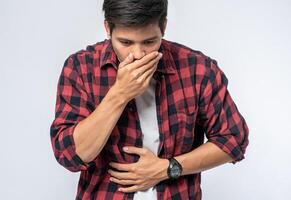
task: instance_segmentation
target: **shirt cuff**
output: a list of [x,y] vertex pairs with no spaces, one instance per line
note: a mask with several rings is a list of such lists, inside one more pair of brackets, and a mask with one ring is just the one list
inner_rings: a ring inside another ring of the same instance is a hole
[[233,159],[232,163],[235,164],[235,163],[244,159],[244,152],[243,152],[241,147],[237,142],[234,136],[220,136],[222,137],[217,137],[209,138],[208,142],[210,142],[216,145],[226,153]]

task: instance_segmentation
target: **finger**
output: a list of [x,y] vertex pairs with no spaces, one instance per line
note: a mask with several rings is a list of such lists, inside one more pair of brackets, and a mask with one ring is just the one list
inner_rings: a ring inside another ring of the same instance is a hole
[[122,188],[122,187],[118,189],[120,192],[128,193],[135,192],[139,190],[139,186],[138,185],[134,185],[130,187]]
[[127,146],[122,149],[127,153],[132,154],[144,155],[149,151],[148,149],[143,147],[143,148],[136,147],[132,146]]
[[152,68],[147,71],[141,76],[139,78],[141,82],[145,82],[146,84],[147,85],[148,85],[151,79],[151,78],[156,70],[157,68],[158,63],[156,63],[153,68]]
[[136,69],[140,71],[136,72],[140,75],[137,77],[139,77],[147,71],[152,68],[153,68],[156,63],[158,63],[158,62],[161,58],[162,57],[162,53],[159,53],[159,54],[156,58],[152,60],[147,64],[142,67],[141,67],[138,69]]
[[125,172],[133,171],[133,170],[135,163],[125,164],[118,163],[114,162],[109,163],[110,166],[121,171],[127,171]]
[[124,61],[120,63],[119,68],[121,68],[133,62],[134,58],[133,60],[133,55],[131,52],[125,59]]
[[153,51],[155,52],[152,52],[146,55],[142,58],[140,60],[136,60],[133,64],[132,67],[134,68],[138,68],[148,63],[156,58],[159,54],[157,51]]
[[110,181],[117,183],[121,185],[135,185],[137,182],[137,180],[122,180],[112,177],[110,177]]
[[120,180],[136,180],[136,178],[135,174],[128,172],[118,172],[110,169],[109,171],[108,169],[108,173],[113,177]]

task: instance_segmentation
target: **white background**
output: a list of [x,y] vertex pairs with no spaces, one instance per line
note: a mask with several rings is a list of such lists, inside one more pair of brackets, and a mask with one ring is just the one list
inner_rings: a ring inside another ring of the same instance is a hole
[[[229,79],[229,90],[240,111],[245,118],[250,129],[250,141],[245,160],[235,165],[229,164],[202,173],[203,200],[223,199],[228,200],[291,200],[290,186],[291,182],[290,130],[291,108],[291,71],[290,67],[291,51],[291,1],[250,0],[238,1],[223,0],[219,1],[195,1],[187,0],[179,1],[169,0],[168,28],[165,35],[166,39],[182,43],[194,49],[199,50],[218,61],[219,65]],[[106,37],[103,26],[103,14],[101,7],[103,1],[91,0],[84,1],[70,0],[51,0],[47,1],[35,0],[18,1],[14,0],[0,0],[0,7],[0,109],[0,137],[0,199],[61,200],[70,200],[75,198],[78,178],[79,174],[67,171],[56,162],[52,152],[49,135],[49,130],[54,114],[57,81],[65,59],[71,54]]]

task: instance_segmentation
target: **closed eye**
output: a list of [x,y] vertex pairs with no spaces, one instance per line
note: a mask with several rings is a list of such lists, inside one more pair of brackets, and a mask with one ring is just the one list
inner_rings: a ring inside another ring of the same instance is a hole
[[123,40],[119,42],[121,43],[121,44],[125,46],[128,46],[132,44],[132,42],[130,41]]
[[149,45],[154,44],[155,41],[154,40],[150,40],[148,41],[144,41],[144,43],[145,45]]

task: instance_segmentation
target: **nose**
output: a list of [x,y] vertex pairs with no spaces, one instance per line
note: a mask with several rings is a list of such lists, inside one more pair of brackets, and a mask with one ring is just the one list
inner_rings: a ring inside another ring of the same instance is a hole
[[135,46],[132,50],[132,51],[134,58],[135,59],[139,60],[140,59],[145,55],[145,51],[142,47],[137,45],[138,46]]

